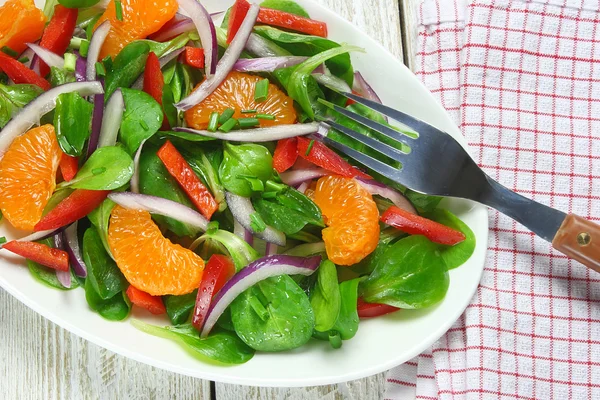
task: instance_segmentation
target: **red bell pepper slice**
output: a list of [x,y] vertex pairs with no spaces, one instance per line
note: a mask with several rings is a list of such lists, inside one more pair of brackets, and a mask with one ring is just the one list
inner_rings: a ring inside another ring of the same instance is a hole
[[203,325],[212,299],[215,295],[235,273],[235,269],[234,264],[231,258],[223,255],[213,254],[207,263],[203,272],[203,277],[199,287],[191,323],[200,331]]
[[297,138],[290,138],[284,139],[278,141],[276,148],[274,152],[273,161],[273,165],[277,172],[281,173],[292,167],[296,161],[298,157],[298,153]]
[[32,242],[10,241],[1,247],[37,263],[56,270],[63,271],[69,271],[69,260],[68,253],[62,250],[50,247],[41,243]]
[[157,315],[166,313],[166,309],[164,305],[160,296],[153,296],[130,285],[126,291],[126,295],[127,295],[132,304],[147,310],[152,314]]
[[237,33],[242,23],[248,12],[250,7],[250,3],[246,0],[237,0],[231,9],[229,18],[228,27],[228,31],[227,42],[229,45]]
[[[159,59],[154,52],[150,52],[147,59],[144,72],[143,85],[143,91],[147,93],[151,96],[162,106],[162,101],[164,85],[164,77],[162,73]],[[170,126],[166,114],[163,110],[163,122],[161,128],[163,130],[169,130]]]
[[218,208],[218,204],[210,192],[194,172],[181,154],[177,150],[170,141],[166,141],[164,145],[159,150],[157,154],[169,172],[175,179],[186,193],[190,199],[204,216],[210,220],[213,214]]
[[62,201],[39,221],[34,227],[34,231],[39,231],[59,228],[70,224],[84,217],[100,205],[106,198],[110,192],[109,190],[95,190],[77,189]]
[[78,157],[70,156],[64,153],[63,153],[61,157],[59,165],[63,179],[68,182],[74,178],[78,171]]
[[15,84],[34,84],[45,90],[49,90],[51,87],[50,83],[46,80],[20,62],[14,59],[2,52],[0,52],[0,68]]
[[278,10],[266,8],[261,8],[257,18],[257,22],[265,24],[279,27],[307,34],[326,38],[328,34],[327,24],[323,22],[314,20],[293,14]]
[[318,166],[341,176],[350,178],[359,177],[367,179],[371,179],[370,176],[355,168],[348,163],[340,156],[324,144],[316,140],[312,141],[305,137],[298,137],[298,155],[303,158]]
[[[62,56],[65,52],[73,35],[76,25],[78,14],[78,9],[65,7],[59,4],[55,6],[54,13],[49,23],[44,31],[39,45],[57,54]],[[41,60],[39,60],[40,64],[39,66],[40,76],[45,76],[50,72],[50,68]]]
[[390,206],[383,214],[380,218],[381,222],[394,227],[404,232],[414,235],[423,235],[433,242],[451,246],[461,242],[466,238],[463,233],[431,220],[411,213],[394,206]]
[[192,67],[197,68],[204,68],[205,64],[205,55],[204,50],[205,49],[187,46],[185,47],[184,56],[185,62]]
[[358,298],[357,305],[357,310],[359,318],[370,318],[379,316],[391,313],[400,310],[399,308],[385,304],[373,303],[369,303],[365,302],[362,298]]

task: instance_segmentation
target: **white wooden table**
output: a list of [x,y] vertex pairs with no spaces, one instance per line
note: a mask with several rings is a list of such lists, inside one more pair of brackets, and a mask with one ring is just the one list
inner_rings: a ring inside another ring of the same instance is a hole
[[[258,388],[218,383],[187,377],[148,366],[115,354],[82,339],[43,318],[0,289],[0,398],[8,400],[45,399],[197,399],[287,399],[291,400],[318,399],[382,399],[384,392],[384,374],[333,386],[286,389]],[[414,11],[419,0],[316,0],[353,22],[363,31],[382,44],[394,55],[410,64],[412,51],[403,52],[403,48],[411,48],[415,34]]]

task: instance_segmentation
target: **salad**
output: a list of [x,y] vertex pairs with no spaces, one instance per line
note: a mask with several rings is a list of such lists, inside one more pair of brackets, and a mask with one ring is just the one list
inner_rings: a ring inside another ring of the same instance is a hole
[[[334,112],[333,103],[388,125],[387,118],[340,95],[348,91],[378,102],[379,97],[352,64],[350,53],[364,50],[328,39],[327,23],[312,19],[301,6],[291,0],[266,0],[259,4],[239,0],[228,10],[212,15],[196,0],[49,0],[41,11],[29,0],[8,0],[0,9],[0,208],[5,226],[21,231],[21,239],[0,238],[4,255],[10,252],[25,258],[33,278],[57,290],[82,290],[90,309],[109,320],[125,320],[133,310],[166,316],[161,327],[132,318],[131,323],[144,332],[173,340],[200,359],[229,364],[246,363],[256,353],[295,350],[313,340],[324,340],[336,349],[356,334],[362,319],[431,306],[443,300],[449,285],[449,271],[467,261],[476,247],[473,232],[458,217],[438,206],[441,199],[413,192],[351,162],[322,143],[324,135],[368,154],[369,149],[327,126],[329,119],[393,146],[403,146]],[[383,162],[400,167],[396,161],[382,158]]]

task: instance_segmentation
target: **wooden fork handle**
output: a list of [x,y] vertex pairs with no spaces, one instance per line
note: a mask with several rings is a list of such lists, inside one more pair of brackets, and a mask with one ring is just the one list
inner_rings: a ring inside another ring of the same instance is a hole
[[558,231],[552,242],[553,247],[567,256],[576,260],[596,271],[600,273],[600,225],[573,214],[569,214],[565,219]]

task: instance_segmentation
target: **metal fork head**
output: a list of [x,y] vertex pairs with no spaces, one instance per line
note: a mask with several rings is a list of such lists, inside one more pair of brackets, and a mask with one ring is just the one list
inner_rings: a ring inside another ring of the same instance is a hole
[[[418,133],[418,138],[412,137],[401,131],[372,120],[341,107],[328,103],[326,105],[341,114],[397,142],[399,146],[392,146],[376,138],[372,138],[329,120],[324,121],[335,129],[387,157],[400,162],[401,166],[397,168],[366,154],[360,152],[329,138],[325,138],[326,143],[380,174],[412,190],[431,195],[459,197],[477,199],[481,190],[486,186],[486,176],[460,144],[450,135],[414,117],[402,112],[350,93],[340,93],[351,99],[409,127]],[[409,151],[399,144],[409,147]]]

